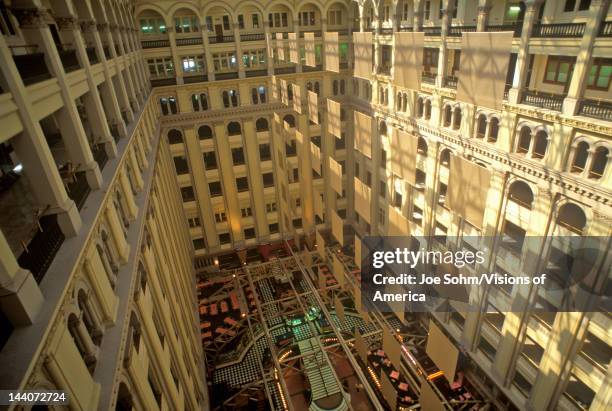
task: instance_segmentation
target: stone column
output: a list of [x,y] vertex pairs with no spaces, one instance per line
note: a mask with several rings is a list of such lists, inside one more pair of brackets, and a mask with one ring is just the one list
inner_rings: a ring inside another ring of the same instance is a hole
[[599,31],[601,25],[606,16],[610,0],[592,0],[590,6],[584,34],[581,40],[579,49],[568,90],[567,95],[564,100],[562,110],[564,115],[572,116],[578,113],[581,104],[579,104],[583,97],[588,77],[594,43]]
[[[116,157],[117,151],[116,146],[109,129],[107,120],[92,72],[90,62],[86,50],[84,39],[74,16],[56,18],[57,27],[72,39],[80,64],[86,70],[89,90],[83,97],[84,104],[91,127],[94,133],[91,137],[94,144],[104,144],[105,150],[108,156],[112,158]],[[93,28],[93,25],[86,25],[85,28]]]
[[491,9],[492,7],[491,0],[479,0],[478,9],[477,23],[477,27],[476,32],[482,32],[487,31],[487,27]]
[[215,79],[214,62],[210,48],[208,32],[208,28],[204,22],[204,24],[200,23],[202,40],[204,49],[204,56],[206,64],[206,68],[209,82],[214,81]]
[[[269,230],[265,203],[263,183],[261,176],[262,176],[259,158],[259,143],[255,125],[253,118],[244,119],[244,148],[247,159],[247,175],[249,178],[249,186],[252,194],[251,198],[257,235],[260,241],[267,241],[269,236]],[[269,141],[271,153],[273,148]]]
[[237,21],[232,22],[233,26],[233,32],[235,45],[237,62],[238,66],[238,74],[240,79],[245,78],[245,69],[243,65],[242,54],[243,56],[240,37],[240,31],[239,26]]
[[20,27],[24,36],[35,44],[39,45],[40,49],[44,52],[47,65],[50,72],[57,80],[60,88],[60,92],[64,106],[58,111],[58,119],[62,124],[61,136],[70,159],[80,169],[85,170],[89,186],[93,189],[100,188],[102,180],[99,168],[93,157],[86,134],[81,122],[74,99],[71,94],[65,70],[48,25],[45,23],[47,18],[45,10],[30,9],[26,11],[22,10],[16,13],[20,22]]
[[274,53],[273,51],[274,47],[274,40],[272,39],[271,26],[270,28],[271,22],[269,21],[264,21],[264,32],[266,43],[266,56],[268,76],[274,75],[274,57],[273,59]]
[[183,79],[183,75],[181,62],[178,53],[176,43],[176,36],[174,28],[174,25],[166,25],[166,31],[169,37],[169,42],[171,50],[176,80],[176,84],[180,85],[184,84]]
[[512,87],[509,91],[508,102],[512,104],[518,104],[520,100],[520,93],[522,89],[528,86],[526,83],[529,65],[531,57],[529,53],[529,42],[534,24],[537,20],[539,7],[541,6],[542,0],[526,0],[526,10],[520,40]]
[[423,1],[425,0],[414,0],[414,4],[413,25],[413,31],[416,32],[422,31],[423,13]]
[[125,65],[121,44],[120,33],[121,28],[116,24],[111,24],[109,27],[109,37],[110,41],[109,43],[111,55],[115,61],[116,73],[116,85],[119,89],[118,94],[122,108],[122,117],[126,124],[132,122],[134,119],[134,115],[131,102],[134,98],[131,94],[129,82],[126,80],[124,71]]
[[117,125],[119,135],[123,137],[127,137],[127,130],[126,126],[122,120],[121,111],[119,104],[117,95],[112,84],[112,77],[110,71],[109,63],[107,59],[102,41],[102,36],[108,40],[110,37],[108,26],[106,23],[98,24],[94,27],[94,20],[80,23],[83,31],[90,30],[95,43],[96,51],[101,61],[104,68],[104,73],[105,81],[100,86],[101,92],[106,95],[106,100],[107,106],[103,107],[111,123]]
[[29,325],[33,323],[44,302],[44,298],[37,283],[29,270],[26,270],[20,267],[1,230],[0,231],[0,310],[9,320],[15,327],[25,325]]
[[449,28],[451,19],[450,16],[452,13],[450,2],[449,0],[443,0],[444,4],[443,4],[441,28],[441,43],[439,49],[439,55],[436,79],[436,87],[443,87],[445,81],[448,56],[448,49],[446,44],[446,40],[448,36]]

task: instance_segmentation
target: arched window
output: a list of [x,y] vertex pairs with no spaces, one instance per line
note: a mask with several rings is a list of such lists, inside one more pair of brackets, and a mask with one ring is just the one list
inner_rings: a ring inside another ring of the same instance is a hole
[[181,131],[180,131],[176,129],[171,129],[168,133],[168,140],[170,144],[176,144],[183,143],[183,139]]
[[267,95],[266,88],[263,86],[259,86],[258,88],[259,98],[261,103],[266,103],[267,99]]
[[96,315],[91,306],[91,302],[87,294],[84,289],[80,289],[77,296],[77,304],[81,312],[82,320],[87,331],[92,341],[95,345],[99,346],[101,342],[101,337],[102,335],[100,327],[100,323]]
[[451,123],[452,115],[452,110],[450,105],[446,105],[444,108],[443,125],[445,127],[450,127]]
[[527,126],[523,126],[520,131],[519,140],[517,148],[517,152],[525,154],[529,152],[529,150],[531,142],[531,129]]
[[283,117],[283,121],[288,123],[291,128],[295,127],[295,119],[293,115],[289,114],[288,114]]
[[379,125],[379,135],[383,136],[387,136],[388,131],[386,123],[383,121],[381,121]]
[[119,387],[115,409],[115,411],[130,411],[134,409],[134,403],[132,395],[125,383],[121,383]]
[[314,84],[314,91],[318,96],[320,92],[320,85],[318,81],[317,80]]
[[146,271],[142,262],[139,262],[138,266],[136,286],[134,292],[134,298],[137,299],[141,293],[146,293],[147,282],[148,280],[148,275]]
[[431,116],[431,102],[428,98],[424,103],[424,119],[426,120],[430,120]]
[[232,90],[226,90],[222,92],[222,97],[223,103],[225,108],[233,107],[237,107],[238,105],[238,93],[236,90],[230,89]]
[[346,80],[342,79],[340,81],[340,94],[343,95],[345,94],[345,81]]
[[308,81],[306,84],[306,89],[309,91],[313,91],[313,87],[312,82]]
[[597,179],[601,178],[604,174],[607,164],[608,160],[609,152],[608,148],[601,146],[596,149],[593,155],[592,163],[591,168],[589,171],[589,178]]
[[586,225],[586,216],[584,212],[580,207],[575,204],[571,203],[566,203],[559,209],[557,217],[557,224],[566,228],[573,232],[578,234],[582,234],[584,229]]
[[345,121],[346,119],[346,110],[343,108],[341,108],[340,115],[340,119],[341,121]]
[[450,162],[451,154],[451,150],[447,149],[444,149],[440,154],[440,161],[441,165],[446,167],[449,168],[450,168]]
[[402,94],[398,92],[396,96],[396,109],[397,111],[401,111],[402,101]]
[[486,116],[485,114],[480,114],[477,121],[476,136],[478,138],[484,138],[486,133],[486,127],[487,123]]
[[126,229],[129,227],[130,223],[127,215],[123,206],[123,199],[121,194],[118,189],[115,193],[115,198],[113,201],[113,203],[119,215],[122,220],[123,224]]
[[222,97],[223,103],[225,108],[229,108],[230,106],[230,102],[229,95],[228,91],[223,91],[222,93]]
[[419,137],[417,141],[417,151],[418,153],[423,155],[427,155],[428,149],[428,145],[424,137]]
[[204,140],[213,138],[213,133],[211,127],[207,125],[203,125],[198,128],[198,135],[200,140]]
[[208,98],[206,94],[205,93],[202,93],[198,94],[193,94],[191,97],[193,109],[195,111],[203,111],[208,110]]
[[252,98],[252,104],[258,104],[259,102],[259,97],[258,93],[257,88],[252,88],[251,92]]
[[338,80],[333,80],[332,87],[334,97],[335,96],[337,96],[339,91],[339,89]]
[[452,129],[456,130],[460,129],[462,117],[462,112],[460,107],[456,107],[454,108],[453,117],[453,124]]
[[230,122],[227,126],[227,131],[229,136],[240,135],[241,133],[241,127],[240,123],[236,122]]
[[508,195],[509,199],[528,209],[532,208],[534,197],[533,193],[529,185],[523,181],[517,180],[510,185]]
[[488,141],[491,142],[496,142],[498,137],[499,129],[499,119],[496,117],[491,117],[489,121],[489,132]]
[[293,99],[293,83],[292,85],[291,83],[287,85],[287,97],[289,101],[292,101]]
[[261,132],[268,131],[269,129],[269,124],[267,119],[265,118],[258,118],[256,122],[256,130],[257,132]]
[[535,143],[533,151],[533,158],[541,159],[545,156],[547,148],[548,142],[548,134],[543,130],[539,130],[535,136]]
[[589,148],[589,144],[583,141],[576,146],[575,153],[571,169],[571,172],[578,173],[582,173],[586,165],[589,153],[588,152]]
[[406,112],[407,110],[408,99],[408,95],[407,94],[403,94],[402,109],[403,112]]
[[424,109],[424,104],[422,96],[417,98],[416,107],[416,116],[417,118],[421,118],[423,117]]

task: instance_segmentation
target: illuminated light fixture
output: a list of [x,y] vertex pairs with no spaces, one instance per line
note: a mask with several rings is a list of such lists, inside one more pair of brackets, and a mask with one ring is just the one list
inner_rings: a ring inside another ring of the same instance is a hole
[[516,12],[520,12],[520,6],[519,6],[514,5],[509,7],[509,11]]
[[243,318],[246,317],[246,313],[242,313],[241,315]]
[[368,366],[368,371],[370,375],[371,376],[375,383],[378,388],[381,388],[381,384],[379,379],[376,375],[372,368]]
[[16,165],[15,166],[12,170],[13,172],[17,172],[17,173],[22,171],[23,169],[23,165],[20,163]]
[[428,375],[427,378],[430,382],[431,381],[443,375],[443,372],[441,371],[439,371]]
[[214,260],[214,264],[217,265],[219,265],[219,261],[216,257]]

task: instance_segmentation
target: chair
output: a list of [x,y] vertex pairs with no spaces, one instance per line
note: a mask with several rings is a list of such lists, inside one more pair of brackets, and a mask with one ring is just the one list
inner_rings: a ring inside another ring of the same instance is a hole
[[201,334],[201,338],[203,339],[207,339],[212,337],[212,333],[209,331],[208,332],[202,333]]
[[229,309],[227,302],[223,300],[220,304],[220,308],[222,313],[226,313],[230,310]]
[[216,303],[214,303],[210,305],[210,314],[213,315],[217,315],[218,313],[218,308]]

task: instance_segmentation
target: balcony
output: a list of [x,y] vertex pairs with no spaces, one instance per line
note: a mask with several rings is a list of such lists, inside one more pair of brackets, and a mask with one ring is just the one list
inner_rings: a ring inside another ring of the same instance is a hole
[[399,31],[402,32],[409,32],[413,31],[413,27],[411,26],[401,26],[400,24]]
[[18,263],[22,268],[30,270],[37,282],[40,283],[63,242],[65,238],[59,226],[56,215],[48,215],[40,218],[38,222],[38,229],[34,236],[24,249],[23,253],[18,257]]
[[423,31],[425,36],[441,36],[441,27],[423,27]]
[[459,37],[461,36],[463,32],[476,32],[476,26],[450,26],[448,31],[448,35],[451,36],[455,37]]
[[579,38],[584,35],[585,27],[585,23],[562,23],[548,24],[536,23],[533,28],[532,37],[539,38],[545,37],[552,38]]
[[185,38],[177,38],[176,41],[176,45],[179,46],[184,46],[199,45],[203,43],[202,37],[200,36],[201,37]]
[[322,71],[322,64],[318,64],[314,67],[303,65],[302,70],[303,72],[307,72]]
[[210,36],[209,39],[209,44],[229,43],[234,42],[234,35],[223,35],[221,36]]
[[599,33],[599,37],[612,37],[612,21],[606,21],[602,23]]
[[458,81],[457,77],[451,76],[446,76],[443,83],[444,87],[449,88],[456,89],[457,87],[457,81]]
[[517,38],[521,36],[522,30],[522,22],[518,22],[514,23],[499,25],[491,25],[487,26],[486,31],[492,32],[501,31],[513,31],[513,37]]
[[141,41],[142,48],[145,49],[156,48],[169,47],[170,43],[168,39],[162,39],[160,40],[145,40]]
[[77,70],[80,68],[79,62],[75,50],[62,50],[58,52],[59,56],[65,71],[67,73]]
[[592,100],[586,99],[581,102],[580,107],[579,114],[585,116],[599,119],[607,121],[612,121],[612,102],[603,100]]
[[548,109],[556,111],[561,111],[563,102],[565,96],[556,94],[540,92],[536,91],[528,90],[524,90],[521,95],[520,103],[542,108]]
[[[296,67],[294,66],[291,66],[287,67],[275,67],[274,69],[274,73],[275,75],[288,74],[292,74],[296,72]],[[306,68],[308,66],[303,66],[303,68]]]
[[435,73],[425,72],[423,72],[422,75],[422,82],[428,84],[435,85],[435,81],[436,75]]
[[242,42],[255,41],[261,41],[265,40],[265,33],[251,33],[249,34],[241,34],[240,37],[240,41]]
[[39,46],[23,46],[18,48],[24,48],[32,53],[17,55],[13,55],[13,58],[18,70],[25,85],[29,85],[48,79],[52,77],[47,67],[44,56],[44,53],[39,52],[35,52]]

